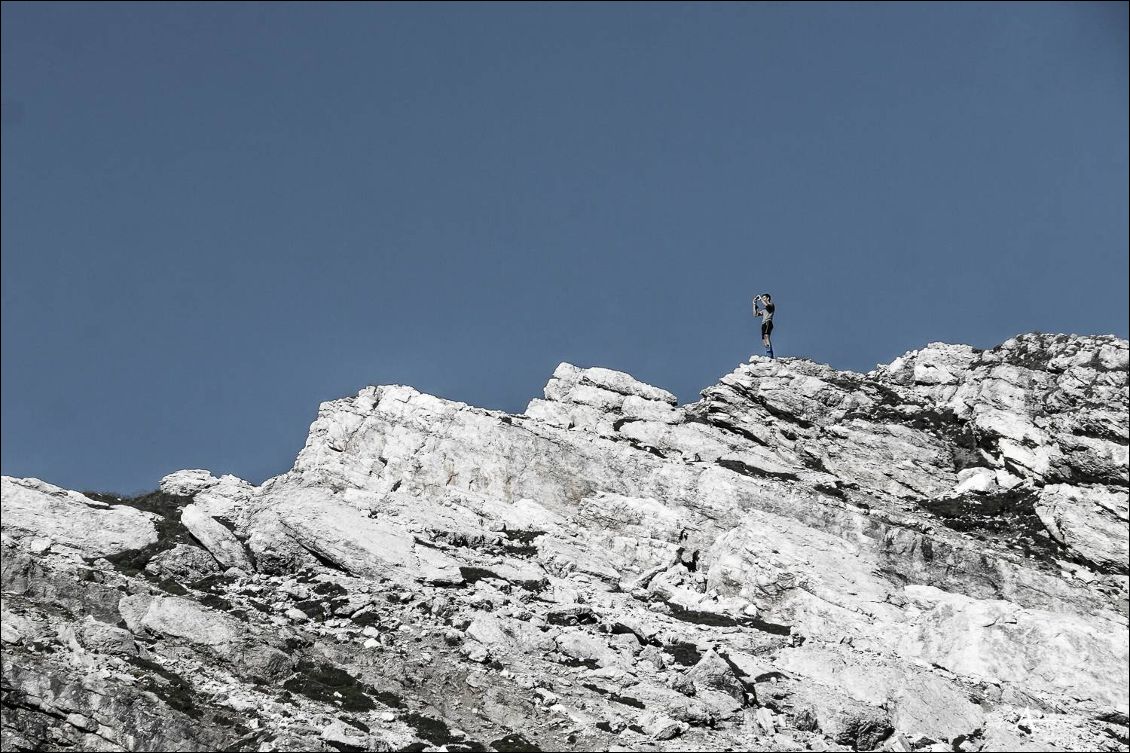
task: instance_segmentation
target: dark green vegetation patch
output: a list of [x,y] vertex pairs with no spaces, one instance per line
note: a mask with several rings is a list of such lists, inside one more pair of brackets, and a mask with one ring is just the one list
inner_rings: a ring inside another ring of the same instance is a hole
[[314,593],[324,597],[334,597],[344,595],[348,593],[347,589],[336,583],[330,581],[326,581],[320,583],[312,589]]
[[404,722],[414,729],[418,737],[438,745],[444,745],[455,740],[449,728],[444,721],[420,714],[410,713],[404,716]]
[[513,733],[490,743],[491,748],[500,753],[519,753],[527,751],[542,751],[539,747],[519,734]]
[[370,695],[374,690],[345,671],[329,663],[317,663],[301,660],[298,664],[294,675],[283,684],[285,690],[303,695],[316,701],[337,705],[344,711],[368,711],[377,707]]
[[938,517],[946,527],[965,533],[983,541],[991,537],[1002,540],[1007,547],[1042,562],[1053,562],[1057,559],[1075,560],[1071,553],[1049,536],[1035,509],[1037,494],[1029,490],[1018,489],[990,495],[968,494],[953,498],[935,499],[919,502],[920,509]]
[[180,510],[192,501],[190,497],[169,494],[159,491],[132,497],[124,497],[94,492],[82,492],[86,497],[115,506],[127,506],[161,516],[156,522],[158,541],[143,548],[124,552],[106,557],[118,571],[128,576],[144,575],[143,569],[154,556],[179,544],[198,544],[180,521]]
[[[194,718],[200,718],[204,713],[197,707],[191,687],[181,676],[152,661],[139,657],[129,657],[127,661],[147,673],[138,678],[138,686],[147,691],[151,692],[172,708]],[[162,678],[164,682],[159,681],[157,677]]]
[[373,691],[372,695],[384,705],[390,708],[403,708],[404,704],[402,698],[398,695],[390,691]]
[[665,653],[669,654],[676,663],[685,666],[694,666],[701,660],[702,654],[693,643],[685,642],[674,642],[660,646]]

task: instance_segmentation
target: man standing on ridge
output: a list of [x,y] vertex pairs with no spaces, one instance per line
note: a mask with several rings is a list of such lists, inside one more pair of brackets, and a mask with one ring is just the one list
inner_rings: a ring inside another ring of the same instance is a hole
[[[762,317],[761,330],[762,341],[767,355],[770,359],[774,359],[774,354],[771,341],[771,334],[773,327],[773,317],[775,310],[775,306],[772,302],[771,295],[767,292],[753,298],[753,312],[754,316]],[[760,302],[764,306],[760,309],[757,307]]]

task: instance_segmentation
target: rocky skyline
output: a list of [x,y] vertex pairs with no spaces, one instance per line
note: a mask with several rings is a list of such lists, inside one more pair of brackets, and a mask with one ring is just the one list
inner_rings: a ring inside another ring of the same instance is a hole
[[128,499],[60,488],[36,479],[3,478],[3,749],[248,750],[1128,750],[1128,341],[1115,337],[1028,334],[988,350],[934,343],[863,375],[803,360],[750,358],[689,404],[621,372],[563,364],[521,415],[481,409],[398,386],[377,386],[323,405],[291,470],[260,485],[198,469],[173,473],[151,494]]

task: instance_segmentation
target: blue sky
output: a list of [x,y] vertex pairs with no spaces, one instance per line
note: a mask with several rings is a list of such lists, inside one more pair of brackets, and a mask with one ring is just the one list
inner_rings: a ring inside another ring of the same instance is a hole
[[288,468],[321,401],[352,393],[366,384],[399,383],[474,404],[519,412],[561,361],[620,369],[674,391],[685,402],[759,348],[749,297],[768,289],[777,301],[776,351],[862,371],[933,340],[988,346],[1027,330],[1128,335],[1128,4],[457,4],[2,4],[2,464],[4,474],[38,477],[73,488],[140,492],[174,469],[198,466],[259,481]]

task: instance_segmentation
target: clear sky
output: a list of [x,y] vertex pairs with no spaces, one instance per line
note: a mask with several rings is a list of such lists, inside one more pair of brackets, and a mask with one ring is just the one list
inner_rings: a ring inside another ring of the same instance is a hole
[[863,371],[933,340],[992,346],[1022,331],[1128,334],[1128,4],[458,4],[3,4],[2,8],[2,472],[74,487],[135,493],[178,468],[201,467],[258,481],[289,468],[320,403],[371,384],[400,383],[477,405],[520,412],[560,361],[622,369],[689,400],[760,348],[749,298],[769,290],[777,302],[776,352]]

